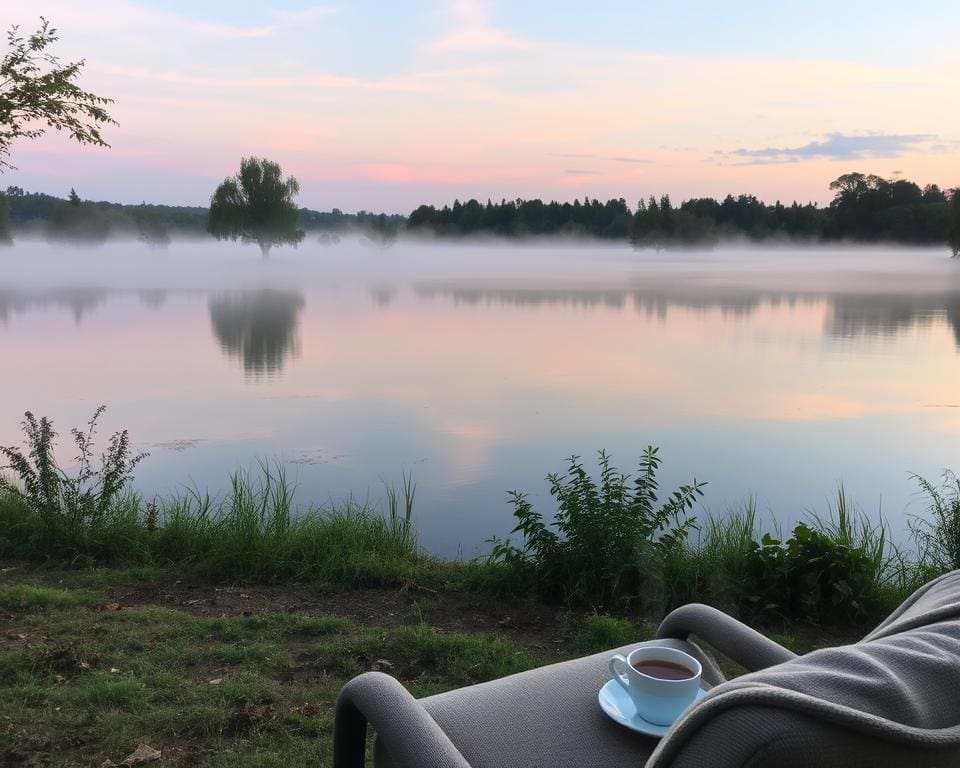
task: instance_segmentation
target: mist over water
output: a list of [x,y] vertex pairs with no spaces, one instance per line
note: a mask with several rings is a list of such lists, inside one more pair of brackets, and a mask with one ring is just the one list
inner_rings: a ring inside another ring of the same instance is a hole
[[539,242],[533,246],[397,242],[386,249],[358,239],[277,250],[265,261],[256,249],[228,243],[178,242],[160,250],[137,243],[112,243],[93,249],[24,242],[0,252],[0,364],[4,408],[0,415],[0,444],[18,443],[22,411],[51,416],[61,434],[85,422],[98,403],[108,404],[103,433],[127,427],[138,447],[152,454],[137,470],[137,487],[146,494],[168,494],[190,483],[215,491],[225,486],[229,472],[263,457],[282,459],[298,483],[301,503],[384,493],[381,486],[411,469],[417,482],[417,522],[425,546],[444,555],[483,553],[486,540],[513,528],[505,491],[524,490],[548,513],[545,473],[562,469],[565,457],[607,448],[620,468],[630,469],[647,443],[662,446],[664,488],[692,479],[707,480],[706,508],[718,513],[754,494],[765,518],[789,527],[808,510],[822,510],[839,481],[870,514],[882,512],[901,535],[908,515],[920,511],[909,472],[933,476],[960,461],[960,265],[941,249],[723,248],[707,252],[637,252],[623,246]]

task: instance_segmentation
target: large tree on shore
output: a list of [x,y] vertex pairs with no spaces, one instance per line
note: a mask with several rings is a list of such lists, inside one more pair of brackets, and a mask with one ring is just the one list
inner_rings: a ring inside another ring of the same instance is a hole
[[960,187],[953,191],[950,206],[951,210],[950,223],[949,240],[954,259],[960,257]]
[[242,158],[239,173],[223,181],[213,194],[209,210],[208,231],[219,239],[239,240],[258,243],[264,257],[268,257],[270,248],[275,245],[290,244],[297,245],[304,237],[304,232],[297,227],[299,213],[293,197],[300,192],[297,180],[291,176],[284,179],[280,165],[265,158]]
[[7,34],[8,50],[0,62],[0,170],[11,165],[8,159],[12,142],[18,138],[37,138],[48,128],[69,132],[70,137],[82,144],[109,147],[101,136],[100,127],[106,124],[116,124],[105,109],[113,101],[83,90],[75,83],[85,62],[63,63],[46,49],[59,38],[56,29],[51,27],[49,21],[42,17],[39,29],[27,37],[21,35],[17,26],[12,26]]

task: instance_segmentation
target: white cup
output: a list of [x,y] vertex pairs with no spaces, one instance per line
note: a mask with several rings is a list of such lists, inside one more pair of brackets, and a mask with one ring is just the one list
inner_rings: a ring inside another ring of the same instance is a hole
[[[609,668],[612,676],[625,690],[633,702],[640,717],[652,724],[666,726],[671,725],[687,707],[695,701],[700,685],[702,670],[701,664],[693,657],[684,652],[670,647],[644,646],[635,649],[626,656],[617,653],[609,660]],[[680,679],[668,679],[649,675],[637,669],[635,663],[644,662],[662,661],[680,665],[690,671],[690,676]]]

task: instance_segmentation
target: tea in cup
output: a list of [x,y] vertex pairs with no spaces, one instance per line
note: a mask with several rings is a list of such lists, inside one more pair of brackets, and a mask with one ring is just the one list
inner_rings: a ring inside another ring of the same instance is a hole
[[702,668],[698,660],[686,653],[671,647],[643,646],[635,649],[626,656],[618,654],[609,659],[609,668],[612,676],[625,690],[634,704],[639,716],[649,723],[665,726],[671,725],[687,707],[695,701],[700,687]]

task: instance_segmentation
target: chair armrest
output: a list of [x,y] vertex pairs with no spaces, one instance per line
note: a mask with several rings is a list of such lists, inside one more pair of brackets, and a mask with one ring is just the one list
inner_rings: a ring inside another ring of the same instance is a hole
[[336,704],[333,768],[363,768],[365,762],[366,730],[368,723],[374,728],[398,768],[414,768],[418,766],[436,766],[440,768],[470,768],[469,764],[424,707],[394,678],[380,672],[369,672],[353,678],[342,689]]
[[702,604],[689,604],[673,610],[661,623],[656,634],[657,639],[672,638],[685,640],[692,634],[705,641],[732,660],[750,671],[756,671],[788,661],[797,657],[794,653],[766,637],[752,628],[716,609]]

